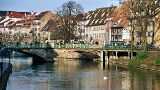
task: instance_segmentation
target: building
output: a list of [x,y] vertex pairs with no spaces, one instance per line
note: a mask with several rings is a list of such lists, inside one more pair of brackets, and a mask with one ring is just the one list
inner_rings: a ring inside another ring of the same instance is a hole
[[89,16],[89,20],[85,21],[87,22],[86,28],[85,32],[86,31],[87,40],[93,44],[96,44],[101,46],[102,47],[104,46],[106,42],[109,42],[105,39],[108,38],[108,35],[106,35],[106,27],[107,27],[106,23],[109,19],[110,21],[112,17],[111,16],[116,7],[114,6],[111,7],[99,8],[94,11],[90,12],[89,13],[86,17],[87,19]]
[[[32,37],[30,36],[29,35],[30,29],[31,29],[29,24],[27,27],[27,23],[25,26],[26,21],[32,16],[33,16],[31,12],[23,12],[7,11],[0,11],[0,13],[4,14],[3,15],[0,21],[1,27],[0,25],[1,31],[2,34],[3,32],[3,42],[8,43],[15,43],[20,42],[21,39],[24,42],[28,41],[27,42],[31,39],[23,40],[25,39],[28,37]],[[23,39],[22,38],[23,36]]]
[[47,22],[53,18],[53,13],[50,11],[45,11],[43,12],[42,12],[36,16],[33,22],[32,29],[37,30],[42,30],[42,29],[47,23]]
[[48,22],[50,19],[51,21],[54,16],[54,14],[50,11],[45,11],[43,12],[42,12],[36,16],[35,15],[35,19],[33,21],[32,26],[32,30],[33,34],[34,42],[41,42],[41,37],[42,39],[41,35],[42,37],[42,30],[44,26],[45,28],[45,26]]
[[154,30],[154,32],[150,34],[154,35],[153,36],[153,45],[156,47],[160,48],[160,15],[159,13],[156,17],[155,15],[155,23],[153,24],[154,28],[153,26]]
[[130,41],[130,27],[129,29],[130,25],[129,27],[128,22],[129,24],[127,16],[128,14],[129,8],[129,4],[125,2],[123,3],[122,3],[118,6],[116,8],[113,14],[112,15],[112,24],[110,28],[111,28],[110,39],[110,44],[119,46],[124,45],[128,45]]
[[77,23],[76,28],[74,33],[76,37],[80,40],[85,40],[86,36],[85,32],[86,20],[85,14],[78,14],[75,19],[77,20]]
[[41,32],[41,36],[40,34],[41,38],[41,42],[46,43],[46,42],[50,42],[55,43],[56,40],[60,38],[56,37],[59,35],[57,35],[58,25],[57,20],[57,16],[55,16],[50,20],[49,20],[45,26],[43,28]]

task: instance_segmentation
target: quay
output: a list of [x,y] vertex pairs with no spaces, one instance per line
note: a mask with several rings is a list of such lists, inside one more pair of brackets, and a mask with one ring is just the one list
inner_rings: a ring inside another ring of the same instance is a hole
[[8,79],[12,71],[12,66],[13,68],[12,64],[3,62],[1,62],[0,65],[0,90],[6,90],[7,84]]

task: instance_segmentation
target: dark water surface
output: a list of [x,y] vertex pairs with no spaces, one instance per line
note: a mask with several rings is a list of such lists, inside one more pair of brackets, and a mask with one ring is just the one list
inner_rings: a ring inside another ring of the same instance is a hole
[[19,57],[12,57],[11,62],[13,65],[13,71],[11,75],[10,76],[7,87],[7,90],[160,90],[160,75],[159,73],[141,70],[135,69],[128,69],[114,65],[110,66],[109,70],[107,66],[105,70],[104,71],[102,66],[103,64],[104,63],[87,61],[73,60],[62,59],[56,60],[58,61],[53,64],[54,63],[47,63],[43,65],[36,66],[32,66],[32,58],[26,57],[27,58]]

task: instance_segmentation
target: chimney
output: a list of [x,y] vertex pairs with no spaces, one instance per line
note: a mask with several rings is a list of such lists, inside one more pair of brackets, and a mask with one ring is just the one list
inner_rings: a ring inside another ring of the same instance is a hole
[[24,13],[24,17],[27,17],[27,15],[28,14]]
[[31,14],[32,15],[35,13],[32,11]]

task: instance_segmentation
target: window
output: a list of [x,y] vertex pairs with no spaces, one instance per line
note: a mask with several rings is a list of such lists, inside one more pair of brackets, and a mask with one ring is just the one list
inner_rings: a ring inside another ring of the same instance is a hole
[[142,35],[142,33],[138,31],[136,33],[136,37],[141,37]]
[[147,32],[147,36],[150,37],[153,35],[153,31],[149,32]]

